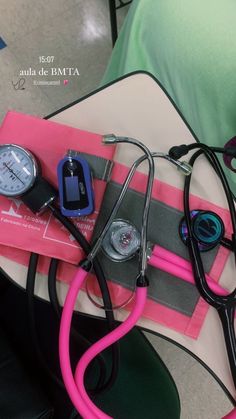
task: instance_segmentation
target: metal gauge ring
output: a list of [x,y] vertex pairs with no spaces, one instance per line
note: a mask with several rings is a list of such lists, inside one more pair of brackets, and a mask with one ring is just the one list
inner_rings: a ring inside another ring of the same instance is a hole
[[22,147],[18,145],[12,144],[5,144],[0,146],[0,194],[9,197],[18,197],[25,194],[34,184],[37,177],[39,171],[37,162],[32,153]]

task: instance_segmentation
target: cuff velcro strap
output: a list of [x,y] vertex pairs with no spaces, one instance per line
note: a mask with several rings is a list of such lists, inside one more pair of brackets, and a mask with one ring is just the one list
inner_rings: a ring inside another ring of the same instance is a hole
[[110,179],[112,169],[114,164],[112,160],[109,160],[99,156],[93,155],[86,153],[80,152],[79,155],[85,159],[88,163],[92,172],[94,178],[108,182]]

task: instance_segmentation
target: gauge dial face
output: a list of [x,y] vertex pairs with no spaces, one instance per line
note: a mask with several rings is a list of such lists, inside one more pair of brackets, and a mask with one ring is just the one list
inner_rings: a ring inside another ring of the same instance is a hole
[[0,146],[0,194],[5,196],[14,197],[20,196],[30,189],[34,182],[37,174],[37,165],[35,160],[32,154],[23,148],[19,146],[10,144]]

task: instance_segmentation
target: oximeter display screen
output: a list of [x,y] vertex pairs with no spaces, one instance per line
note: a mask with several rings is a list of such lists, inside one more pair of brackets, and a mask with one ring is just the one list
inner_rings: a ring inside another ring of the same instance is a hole
[[83,168],[80,162],[75,159],[70,159],[64,163],[63,168],[63,205],[66,210],[77,210],[78,208],[83,209],[87,207],[89,203],[88,198],[86,187],[86,183]]
[[67,201],[79,201],[80,199],[79,183],[79,179],[78,176],[70,176],[65,178],[66,197]]

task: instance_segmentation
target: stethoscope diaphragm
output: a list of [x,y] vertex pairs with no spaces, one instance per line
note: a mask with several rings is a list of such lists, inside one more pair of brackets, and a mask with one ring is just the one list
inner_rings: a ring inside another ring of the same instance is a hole
[[[108,230],[102,244],[102,251],[108,258],[114,262],[124,262],[135,256],[140,247],[141,238],[138,229],[129,221],[121,219],[115,219]],[[134,296],[135,286],[135,282],[130,284],[130,289],[126,291],[125,300],[123,294],[119,295],[119,286],[117,289],[113,289],[109,280],[107,283],[111,297],[115,294],[116,304],[112,306],[112,310],[116,310],[124,307],[131,302]],[[89,299],[97,308],[105,309],[107,311],[111,310],[107,307],[104,307],[95,282],[92,277],[88,277],[86,283],[86,292]]]
[[[199,250],[202,252],[210,250],[220,243],[225,234],[225,230],[223,222],[219,216],[215,213],[211,211],[197,210],[192,210],[190,213],[192,224],[192,231],[194,236],[198,242]],[[188,237],[188,231],[186,221],[184,217],[180,220],[179,229],[179,233],[180,237],[185,245]]]
[[140,247],[140,234],[137,228],[133,224],[128,221],[121,219],[115,219],[112,223],[103,241],[102,247],[103,251],[111,260],[116,261],[125,261],[130,259],[136,254]]

